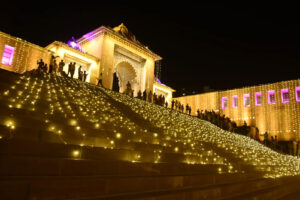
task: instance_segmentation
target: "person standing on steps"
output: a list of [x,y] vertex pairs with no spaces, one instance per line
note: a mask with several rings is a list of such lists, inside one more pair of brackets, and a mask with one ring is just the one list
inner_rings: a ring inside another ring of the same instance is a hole
[[89,74],[85,72],[87,71],[84,71],[83,76],[83,81],[86,82],[86,79],[88,75]]
[[98,80],[97,86],[99,86],[103,87],[102,80],[102,74],[101,72]]
[[62,74],[63,68],[65,64],[63,60],[62,59],[59,63],[58,72],[61,76]]

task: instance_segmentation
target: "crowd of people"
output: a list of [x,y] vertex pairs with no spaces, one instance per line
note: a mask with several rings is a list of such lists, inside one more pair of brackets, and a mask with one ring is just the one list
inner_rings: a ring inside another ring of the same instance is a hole
[[[39,72],[43,72],[51,74],[57,74],[66,77],[71,77],[73,80],[76,68],[76,62],[70,62],[68,65],[68,73],[67,73],[63,70],[65,65],[66,65],[63,59],[62,58],[58,64],[57,63],[56,58],[59,56],[54,56],[52,55],[51,57],[49,66],[41,59],[37,61],[38,68],[37,71]],[[82,70],[82,66],[79,66],[77,70],[78,74],[78,79],[85,82],[87,78],[88,74],[85,70]]]
[[[174,101],[173,99],[171,103],[171,107],[172,111],[174,109],[180,112],[185,113],[189,115],[191,115],[192,109],[190,108],[192,107],[187,104],[186,105],[186,106],[180,102],[176,100]],[[185,111],[184,109],[185,107]]]
[[163,106],[168,107],[168,103],[165,98],[162,94],[158,95],[156,93],[152,93],[151,89],[148,93],[145,89],[143,93],[139,90],[137,96],[137,98],[142,100],[146,101],[159,105]]

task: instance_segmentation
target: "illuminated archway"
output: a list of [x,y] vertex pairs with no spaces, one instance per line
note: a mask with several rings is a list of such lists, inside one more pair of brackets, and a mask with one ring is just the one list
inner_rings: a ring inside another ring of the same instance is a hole
[[[120,92],[122,93],[126,90],[126,86],[128,82],[130,82],[132,90],[136,90],[136,80],[137,74],[132,65],[129,63],[125,61],[123,61],[119,63],[116,66],[115,70],[119,80],[119,84]],[[136,91],[135,92],[136,94]]]

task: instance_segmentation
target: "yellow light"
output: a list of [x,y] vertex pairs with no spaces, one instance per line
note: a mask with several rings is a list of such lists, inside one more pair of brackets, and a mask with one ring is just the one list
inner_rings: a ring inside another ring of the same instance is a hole
[[178,152],[179,150],[178,146],[177,148],[176,146],[174,149],[175,152]]
[[78,125],[77,124],[77,120],[73,119],[69,120],[69,125],[74,126]]
[[56,130],[55,129],[55,126],[51,126],[50,129],[52,131]]
[[121,133],[117,133],[116,136],[117,139],[120,139],[122,137]]
[[72,154],[74,157],[78,157],[80,154],[81,153],[77,150],[74,150],[72,153]]
[[76,130],[80,130],[80,126],[78,126],[77,125]]
[[15,129],[15,123],[13,121],[9,120],[7,121],[5,122],[7,123],[5,123],[7,127],[11,129]]

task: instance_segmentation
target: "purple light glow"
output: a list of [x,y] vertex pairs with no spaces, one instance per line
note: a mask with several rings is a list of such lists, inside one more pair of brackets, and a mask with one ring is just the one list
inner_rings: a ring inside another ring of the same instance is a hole
[[68,44],[74,48],[76,47],[76,43],[73,41],[72,41]]
[[82,51],[82,47],[77,43],[74,41],[76,39],[71,38],[74,39],[69,41],[68,40],[68,45],[73,48],[78,50]]
[[237,108],[238,106],[238,96],[236,95],[234,96],[233,97],[233,103],[232,101],[233,108]]
[[161,82],[160,79],[156,78],[157,82],[162,85],[167,86]]
[[261,92],[257,92],[256,94],[255,92],[255,102],[256,106],[261,106],[262,104],[262,98],[261,100],[262,96],[262,93]]
[[2,58],[2,64],[9,65],[13,64],[12,63],[14,53],[15,49],[15,48],[8,45],[5,45],[5,47]]
[[281,95],[282,103],[288,103],[289,101],[289,92],[287,88],[285,89],[281,89]]
[[250,107],[250,95],[248,94],[244,94],[244,107]]
[[227,97],[222,97],[222,109],[226,109],[227,107]]
[[271,104],[275,104],[275,91],[273,90],[269,91],[268,92],[268,103]]
[[295,91],[296,93],[296,101],[299,102],[300,102],[300,87],[296,87]]
[[96,32],[92,31],[82,36],[84,38],[90,41],[91,41],[95,38],[95,34],[99,33],[98,32],[94,33]]

